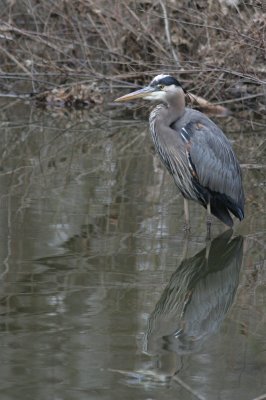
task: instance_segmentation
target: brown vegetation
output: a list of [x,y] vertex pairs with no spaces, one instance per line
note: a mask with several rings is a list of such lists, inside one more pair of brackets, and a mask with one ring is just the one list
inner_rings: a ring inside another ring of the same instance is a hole
[[75,91],[77,81],[81,85],[95,82],[101,91],[143,83],[159,72],[165,71],[180,77],[185,86],[194,93],[212,101],[223,103],[234,102],[234,107],[240,109],[243,105],[254,108],[259,115],[265,111],[265,50],[266,14],[261,1],[227,0],[161,0],[157,1],[145,0],[128,0],[124,1],[112,0],[61,0],[54,2],[50,0],[6,0],[0,12],[0,69],[2,77],[0,88],[0,92],[33,93],[46,92],[65,84],[69,91]]

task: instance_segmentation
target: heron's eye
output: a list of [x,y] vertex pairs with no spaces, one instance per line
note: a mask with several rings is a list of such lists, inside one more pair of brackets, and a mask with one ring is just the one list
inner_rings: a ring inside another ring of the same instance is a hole
[[164,88],[164,85],[160,84],[159,85],[158,83],[157,88],[161,90]]

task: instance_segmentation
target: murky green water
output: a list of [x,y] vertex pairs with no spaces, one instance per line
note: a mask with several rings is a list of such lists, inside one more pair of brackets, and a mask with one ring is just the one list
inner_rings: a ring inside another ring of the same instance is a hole
[[21,103],[1,102],[0,220],[1,224],[0,311],[1,315],[0,344],[0,400],[144,399],[194,399],[250,400],[266,392],[266,338],[265,199],[265,136],[258,130],[230,135],[243,165],[247,201],[245,222],[237,225],[234,233],[224,231],[222,224],[214,222],[212,244],[205,246],[205,210],[191,203],[191,213],[193,218],[191,238],[186,242],[183,233],[183,202],[171,179],[163,169],[154,152],[145,123],[125,113],[124,119],[115,111],[59,112],[38,110]]

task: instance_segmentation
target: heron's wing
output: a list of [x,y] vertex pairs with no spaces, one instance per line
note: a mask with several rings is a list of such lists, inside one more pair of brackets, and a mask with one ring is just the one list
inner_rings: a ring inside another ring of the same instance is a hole
[[228,140],[220,129],[208,118],[204,116],[197,121],[188,122],[181,130],[181,135],[186,147],[188,160],[190,167],[193,171],[192,176],[198,180],[199,185],[213,192],[226,196],[231,199],[242,209],[244,200],[242,185],[241,173],[238,161]]

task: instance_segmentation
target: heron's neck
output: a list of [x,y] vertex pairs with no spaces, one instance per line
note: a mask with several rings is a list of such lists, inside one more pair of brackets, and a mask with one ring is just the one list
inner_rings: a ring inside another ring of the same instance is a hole
[[177,120],[182,117],[185,112],[185,98],[182,94],[182,96],[178,96],[177,98],[171,100],[171,103],[166,106],[162,111],[162,119],[164,123],[168,126],[170,126]]
[[149,119],[151,136],[152,136],[155,146],[158,150],[161,154],[161,147],[164,146],[165,148],[165,143],[171,138],[174,133],[174,129],[171,128],[171,125],[184,115],[185,111],[185,100],[182,101],[177,101],[174,103],[166,105],[161,104],[156,107],[152,111]]
[[169,129],[171,129],[171,125],[184,115],[185,111],[185,98],[180,96],[169,104],[165,105],[162,104],[156,107],[152,112],[150,116],[150,123],[154,125],[154,131],[152,134],[157,136],[161,132],[165,132]]

